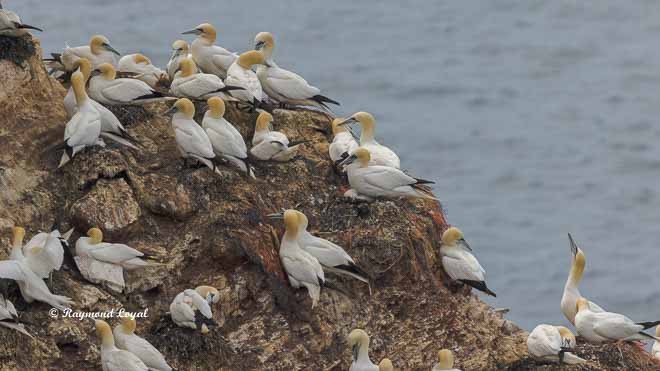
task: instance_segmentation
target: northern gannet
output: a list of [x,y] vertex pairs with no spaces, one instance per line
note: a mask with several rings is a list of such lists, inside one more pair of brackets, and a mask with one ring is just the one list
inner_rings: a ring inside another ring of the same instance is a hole
[[27,34],[29,29],[40,31],[44,32],[42,29],[26,24],[22,23],[19,16],[15,12],[8,10],[3,9],[0,3],[0,36],[7,36],[18,37]]
[[117,348],[133,353],[136,356],[151,370],[164,371],[170,371],[173,369],[168,364],[164,357],[153,345],[143,338],[135,334],[136,322],[134,318],[130,316],[122,316],[120,324],[115,327],[113,331],[114,339]]
[[149,369],[136,355],[126,350],[118,349],[115,345],[115,343],[112,330],[108,323],[102,320],[95,320],[95,324],[97,335],[101,341],[101,363],[103,371],[148,371]]
[[110,105],[133,104],[138,104],[147,103],[156,100],[162,100],[166,98],[162,93],[154,90],[146,83],[140,80],[129,78],[116,78],[116,71],[112,64],[107,63],[103,63],[94,71],[89,83],[89,88],[90,96],[99,103]]
[[194,121],[195,108],[192,102],[186,98],[182,98],[177,100],[170,110],[165,114],[173,114],[172,119],[172,126],[175,133],[175,138],[177,146],[184,160],[188,158],[192,158],[202,163],[216,173],[221,174],[214,163],[215,155],[211,142],[205,130]]
[[297,154],[299,147],[305,142],[290,143],[286,135],[278,131],[274,131],[270,130],[271,124],[273,120],[273,116],[269,112],[261,111],[257,117],[255,131],[252,142],[252,147],[249,152],[260,160],[289,161]]
[[[186,41],[182,40],[176,40],[172,45],[172,54],[166,66],[167,72],[170,79],[172,81],[179,70],[179,64],[183,59],[187,59],[193,57],[190,53],[189,45]],[[194,72],[195,73],[199,72],[196,69]]]
[[379,371],[394,371],[394,368],[392,363],[390,359],[386,358],[382,359],[378,366],[379,367]]
[[221,157],[240,169],[247,174],[254,177],[254,173],[249,161],[246,144],[239,131],[229,122],[224,118],[225,110],[225,103],[220,97],[210,97],[207,102],[209,108],[205,114],[202,122],[202,126],[208,136],[216,155]]
[[[578,287],[585,269],[586,261],[586,257],[582,250],[577,246],[570,234],[568,234],[570,246],[572,253],[571,268],[564,290],[560,305],[562,312],[571,324],[575,325],[575,316],[577,312],[577,300],[582,297]],[[597,312],[605,312],[602,308],[589,300],[589,304],[592,311]]]
[[461,371],[458,369],[454,368],[454,357],[452,352],[448,349],[443,349],[438,352],[438,363],[433,367],[432,371]]
[[591,343],[597,343],[621,341],[650,340],[657,340],[659,339],[642,331],[657,326],[660,321],[646,322],[636,323],[624,315],[610,312],[595,312],[590,309],[589,301],[585,298],[581,298],[577,300],[577,313],[575,317],[575,324],[578,335]]
[[125,55],[118,61],[118,71],[121,72],[137,74],[136,78],[147,83],[150,87],[155,88],[159,82],[167,78],[166,72],[152,64],[150,59],[142,54],[138,53],[135,54]]
[[105,36],[100,35],[96,35],[92,37],[88,46],[70,47],[66,47],[60,57],[62,63],[66,71],[72,71],[75,69],[74,62],[80,58],[87,58],[92,64],[92,68],[95,69],[102,64],[108,63],[114,66],[118,65],[116,56],[122,55],[112,47],[109,41]]
[[[369,277],[367,273],[358,266],[357,266],[352,258],[342,247],[324,239],[315,236],[307,231],[308,223],[308,219],[305,214],[296,210],[293,210],[298,219],[298,233],[297,240],[299,247],[317,259],[324,269],[335,273],[347,275],[369,284]],[[282,218],[282,213],[269,214],[273,218]]]
[[64,250],[69,248],[68,239],[73,231],[72,229],[63,235],[56,229],[48,233],[41,232],[32,237],[23,247],[23,255],[29,258],[27,262],[31,270],[38,276],[42,278],[47,278],[51,275],[53,271],[60,269],[64,258]]
[[355,329],[348,335],[348,343],[352,350],[352,362],[349,371],[379,371],[379,367],[377,365],[373,364],[369,357],[368,350],[369,352],[369,344],[370,340],[368,335],[363,329]]
[[338,125],[345,120],[339,118],[335,118],[332,123],[333,140],[329,147],[329,154],[332,161],[336,163],[344,160],[352,154],[359,146],[353,136],[346,127]]
[[[93,107],[99,112],[101,120],[101,137],[106,138],[134,149],[139,150],[136,144],[137,142],[127,131],[115,115],[111,111],[101,104],[92,99],[88,98]],[[76,103],[74,91],[72,85],[64,99],[64,106],[70,118],[78,111],[78,107]],[[79,58],[73,65],[82,73],[86,84],[91,74],[91,63],[85,58]]]
[[354,122],[359,122],[361,126],[360,146],[369,150],[371,157],[370,165],[376,165],[387,166],[399,169],[400,167],[400,158],[391,149],[378,143],[375,139],[374,135],[375,121],[374,117],[370,113],[364,112],[358,112],[337,125],[345,125]]
[[99,111],[94,107],[85,90],[85,83],[83,74],[80,72],[75,72],[71,77],[71,82],[74,92],[78,109],[66,125],[64,136],[64,142],[56,147],[56,149],[64,149],[64,153],[62,156],[59,167],[63,166],[79,152],[86,147],[96,145],[105,146],[104,142],[100,139],[101,129],[101,117]]
[[263,91],[258,77],[251,69],[253,65],[266,63],[262,52],[252,50],[242,53],[233,63],[228,69],[225,84],[245,89],[232,92],[232,96],[238,100],[252,104],[256,107],[260,104],[263,99]]
[[364,195],[373,198],[384,197],[388,198],[415,197],[436,200],[428,190],[418,187],[423,184],[433,184],[433,182],[411,177],[402,171],[393,167],[378,165],[370,165],[371,156],[370,151],[363,147],[361,147],[355,150],[353,154],[340,163],[347,169],[348,178],[351,188],[360,195]]
[[555,326],[542,324],[535,327],[529,335],[527,339],[527,346],[529,354],[536,359],[547,361],[562,362],[568,364],[579,364],[587,361],[568,351],[575,346],[575,338],[571,331],[565,327],[561,326]]
[[195,291],[206,300],[210,307],[219,302],[220,298],[219,291],[215,287],[204,285],[202,285],[195,288]]
[[5,298],[0,293],[0,326],[12,329],[25,335],[33,339],[33,336],[27,332],[23,324],[19,323],[18,314],[12,302]]
[[196,73],[197,69],[193,60],[188,58],[180,61],[180,72],[176,74],[171,84],[170,89],[171,93],[178,97],[201,100],[216,96],[227,99],[232,97],[231,90],[241,90],[244,88],[225,85],[217,75],[205,73]]
[[463,283],[494,297],[497,295],[487,287],[485,280],[485,271],[474,256],[472,255],[470,246],[466,242],[462,233],[458,228],[452,227],[444,232],[442,236],[442,245],[440,249],[440,253],[442,257],[442,263],[445,271],[451,279]]
[[221,47],[214,44],[217,37],[216,29],[210,24],[206,23],[198,25],[194,30],[183,32],[184,36],[189,34],[199,36],[193,41],[191,49],[193,57],[197,65],[203,72],[213,74],[223,79],[227,77],[229,68],[232,64],[237,59],[237,55]]
[[129,270],[140,268],[151,264],[141,259],[145,254],[124,244],[112,243],[103,242],[103,232],[98,228],[90,228],[87,233],[87,237],[80,237],[76,243],[76,255],[82,257],[88,257],[103,262],[118,265]]
[[198,292],[199,286],[197,290],[187,289],[177,295],[170,305],[170,315],[174,323],[181,327],[187,327],[193,329],[198,329],[203,333],[208,333],[209,330],[207,324],[214,324],[211,308],[208,302],[208,294],[205,298]]
[[[651,353],[656,360],[660,360],[660,343],[657,339],[653,344],[652,348]],[[660,338],[660,327],[656,327],[656,337]]]
[[23,255],[22,247],[25,230],[20,227],[13,227],[13,247],[10,256],[10,260],[0,261],[0,278],[9,279],[16,281],[23,297],[26,302],[31,303],[36,300],[46,303],[60,310],[66,310],[67,306],[72,304],[71,299],[65,296],[53,295],[41,277],[31,270],[29,261],[32,257]]
[[284,269],[290,282],[291,286],[295,288],[306,287],[309,295],[312,299],[312,308],[315,307],[320,297],[320,291],[325,282],[324,272],[322,266],[316,258],[301,248],[298,243],[299,219],[295,210],[286,210],[283,215],[285,227],[285,232],[280,245],[279,255]]
[[264,92],[270,97],[282,104],[305,106],[314,106],[328,110],[326,103],[339,105],[339,103],[320,94],[320,89],[310,85],[304,78],[290,71],[279,67],[272,58],[275,42],[272,34],[268,32],[261,32],[255,36],[255,50],[262,51],[266,60],[264,64],[258,65],[256,72]]

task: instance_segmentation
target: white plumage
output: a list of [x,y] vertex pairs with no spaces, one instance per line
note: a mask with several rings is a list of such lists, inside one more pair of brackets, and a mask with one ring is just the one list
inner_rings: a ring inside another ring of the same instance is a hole
[[55,270],[59,270],[63,262],[64,256],[64,246],[67,246],[66,238],[62,236],[57,229],[49,233],[41,232],[34,236],[23,247],[23,253],[26,258],[26,262],[32,271],[38,276],[42,278],[47,278]]
[[199,294],[196,290],[186,289],[175,297],[173,301],[170,305],[170,314],[174,323],[181,327],[186,327],[194,329],[200,329],[203,333],[208,331],[206,324],[198,325],[212,319],[212,311],[210,306],[206,299]]
[[342,161],[353,153],[359,146],[351,133],[344,127],[339,125],[343,120],[338,118],[333,120],[332,124],[333,140],[329,147],[329,154],[332,161],[335,162]]
[[118,349],[115,345],[112,331],[110,327],[105,321],[99,320],[95,320],[95,325],[98,336],[101,340],[101,363],[103,371],[148,371],[148,367],[135,355],[129,351]]
[[349,368],[349,371],[379,371],[379,367],[372,362],[369,357],[369,336],[363,329],[355,329],[348,335],[348,344],[352,349],[352,362]]
[[228,74],[228,70],[232,64],[237,59],[237,55],[219,46],[214,45],[217,35],[215,28],[209,24],[201,24],[194,29],[183,33],[184,34],[192,34],[200,36],[192,42],[192,55],[196,63],[203,72],[216,75],[221,78],[226,78]]
[[[574,341],[574,337],[563,337],[558,327],[544,324],[542,324],[535,327],[529,335],[527,339],[527,347],[530,355],[540,360],[555,361],[561,361],[568,364],[575,364],[587,362],[566,350],[575,346]],[[569,331],[567,328],[565,331]]]
[[161,93],[154,90],[146,83],[140,80],[128,78],[116,78],[116,72],[112,65],[108,64],[102,64],[98,68],[102,75],[92,77],[89,84],[89,93],[92,98],[100,103],[110,105],[133,104],[139,104],[164,99]]
[[159,81],[163,80],[167,76],[166,72],[152,64],[149,58],[141,54],[137,53],[136,54],[132,54],[121,57],[118,63],[118,71],[129,73],[133,73],[138,75],[136,78],[148,84],[150,87],[155,88]]
[[121,323],[114,328],[113,332],[114,338],[117,348],[131,352],[139,358],[150,370],[161,371],[168,371],[172,370],[162,354],[153,345],[143,338],[134,333],[136,325],[134,317],[121,317]]
[[171,84],[170,89],[172,94],[178,97],[182,97],[192,99],[207,99],[213,96],[217,96],[226,99],[232,95],[228,93],[232,87],[227,87],[218,76],[212,74],[202,73],[196,73],[196,68],[192,59],[185,59],[180,62],[181,71],[177,73]]
[[108,63],[116,67],[117,65],[117,60],[116,56],[120,55],[110,44],[107,38],[101,35],[96,35],[91,38],[89,45],[84,46],[72,47],[66,46],[61,56],[61,61],[66,71],[72,71],[76,68],[73,64],[80,58],[84,58],[90,61],[93,69],[98,68],[101,64]]
[[[189,46],[187,42],[183,40],[178,40],[173,43],[172,48],[172,54],[166,66],[168,77],[172,80],[175,78],[175,74],[178,72],[180,63],[182,60],[192,58],[192,56],[189,51]],[[196,74],[199,71],[195,71]]]
[[175,133],[175,138],[178,150],[184,158],[192,158],[199,161],[212,170],[218,173],[220,173],[213,162],[215,155],[211,142],[204,129],[197,124],[193,119],[195,111],[194,106],[191,101],[186,98],[180,98],[171,109],[174,113],[172,120],[172,126]]
[[33,336],[27,332],[23,324],[18,322],[18,314],[12,302],[5,298],[0,293],[0,325],[7,328],[12,329],[25,335],[29,337],[33,338]]
[[280,132],[270,130],[270,126],[274,118],[267,112],[261,112],[257,118],[255,132],[252,142],[252,147],[249,152],[255,157],[260,160],[266,161],[270,160],[277,161],[289,161],[297,154],[298,150],[302,143],[299,143],[289,147],[290,143],[286,135]]
[[92,228],[87,233],[89,237],[80,237],[76,243],[75,249],[77,256],[92,258],[102,262],[114,264],[130,270],[135,269],[149,265],[149,263],[140,258],[145,255],[141,252],[124,244],[102,242],[103,235],[99,228]]
[[[560,306],[562,312],[571,324],[575,325],[575,317],[577,313],[577,302],[582,296],[578,287],[585,269],[586,263],[586,257],[584,253],[576,244],[569,233],[569,240],[572,253],[571,269],[568,277],[565,286],[561,301]],[[593,312],[604,312],[604,309],[591,301],[589,301],[589,306]]]
[[251,67],[256,64],[264,64],[264,59],[263,54],[257,51],[249,51],[242,54],[228,69],[225,84],[236,87],[240,87],[244,90],[237,90],[232,92],[232,96],[240,101],[252,103],[256,101],[260,103],[263,99],[263,91],[258,76],[252,71]]
[[44,31],[39,28],[22,23],[19,17],[15,12],[8,10],[2,9],[0,5],[0,36],[7,36],[16,37],[21,36],[27,33],[29,29]]
[[485,280],[485,271],[478,261],[470,251],[472,251],[465,240],[461,231],[457,228],[451,227],[444,232],[442,238],[442,244],[440,250],[444,270],[449,276],[452,279],[471,286],[492,296],[497,296],[487,286]]
[[590,309],[588,300],[584,298],[579,298],[577,304],[578,312],[575,318],[575,324],[578,334],[583,338],[589,342],[594,343],[613,342],[623,340],[629,341],[638,340],[657,340],[651,335],[644,333],[643,330],[657,325],[660,321],[649,323],[638,324],[627,317],[620,314],[609,312],[595,312]]

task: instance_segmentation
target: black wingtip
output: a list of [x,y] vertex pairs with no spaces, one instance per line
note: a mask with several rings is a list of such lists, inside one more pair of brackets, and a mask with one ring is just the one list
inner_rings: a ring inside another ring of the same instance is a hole
[[494,293],[494,292],[489,289],[484,281],[465,280],[461,280],[459,281],[470,286],[491,296],[496,297],[498,296]]
[[152,93],[151,94],[147,94],[136,98],[133,100],[140,100],[153,99],[166,97],[163,94],[157,91],[152,91]]
[[643,326],[644,330],[660,325],[660,321],[652,321],[650,322],[643,322],[637,323],[635,324]]
[[433,181],[423,179],[419,178],[413,178],[418,182],[415,184],[419,185],[426,184],[435,184],[435,182]]
[[14,23],[17,28],[24,29],[30,29],[38,31],[43,32],[43,30],[37,27],[25,24],[22,24],[14,22]]
[[341,265],[333,267],[333,268],[343,270],[352,273],[365,279],[369,281],[370,277],[368,273],[361,268],[355,264],[349,262],[349,264]]
[[316,95],[310,98],[320,104],[325,105],[324,103],[328,103],[340,106],[340,103],[322,95]]

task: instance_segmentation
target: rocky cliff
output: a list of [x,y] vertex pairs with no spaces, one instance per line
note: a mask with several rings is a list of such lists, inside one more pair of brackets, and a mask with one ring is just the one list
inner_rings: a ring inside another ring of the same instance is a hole
[[[0,260],[8,257],[11,225],[26,226],[28,237],[57,223],[62,230],[75,226],[74,240],[91,226],[102,227],[108,240],[126,243],[154,256],[161,265],[127,273],[127,286],[122,294],[85,281],[68,253],[62,270],[54,275],[52,290],[75,299],[74,310],[95,312],[123,308],[132,311],[148,310],[148,319],[138,319],[137,331],[163,352],[170,364],[182,370],[348,370],[350,351],[344,339],[350,330],[359,326],[372,335],[371,359],[391,358],[398,370],[429,370],[434,363],[437,350],[447,347],[455,352],[456,366],[465,370],[555,370],[557,366],[540,366],[527,358],[525,345],[526,333],[465,290],[449,290],[438,259],[439,237],[447,227],[440,205],[430,201],[380,201],[370,204],[347,203],[341,196],[345,181],[336,173],[327,155],[329,123],[325,115],[307,111],[274,110],[274,126],[294,140],[309,140],[300,156],[288,163],[257,163],[257,180],[249,180],[230,167],[223,167],[221,177],[207,169],[185,167],[177,152],[169,120],[161,114],[169,108],[163,102],[136,108],[112,108],[131,134],[140,140],[144,148],[138,152],[114,146],[87,149],[58,171],[59,155],[45,150],[62,139],[66,117],[62,102],[65,91],[60,84],[47,76],[40,60],[41,51],[37,41],[1,39],[0,65]],[[12,283],[9,292],[34,340],[0,327],[0,370],[31,369],[99,370],[99,347],[91,322],[49,317],[49,306],[41,303],[26,304]],[[308,215],[312,232],[342,245],[374,279],[371,295],[367,285],[328,274],[334,288],[323,288],[320,304],[314,310],[304,290],[294,291],[285,280],[277,253],[283,226],[265,215],[294,206]],[[179,291],[202,284],[218,287],[222,299],[213,311],[219,325],[206,334],[174,326],[167,314],[170,302]],[[581,346],[577,353],[592,360],[588,366],[561,369],[590,370],[653,369],[648,356],[631,345],[600,347]],[[247,139],[252,137],[254,117],[229,106],[227,116]],[[200,118],[204,105],[197,105]]]

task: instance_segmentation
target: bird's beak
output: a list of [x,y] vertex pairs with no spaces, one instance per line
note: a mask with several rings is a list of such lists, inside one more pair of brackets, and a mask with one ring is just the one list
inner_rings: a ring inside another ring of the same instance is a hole
[[264,41],[260,41],[256,43],[254,48],[255,50],[259,50],[263,48],[266,45]]
[[464,246],[467,250],[472,251],[473,251],[470,246],[465,239],[462,239],[459,241],[462,246]]
[[575,255],[576,257],[578,250],[578,248],[570,233],[568,233],[568,236],[570,244],[571,251],[574,257]]
[[353,345],[352,349],[353,361],[357,361],[359,354],[359,344],[357,343]]
[[98,69],[96,69],[91,72],[91,77],[98,76],[102,74],[102,72]]
[[186,31],[181,34],[185,35],[198,35],[202,33],[203,31],[199,29],[191,29],[193,30]]
[[284,217],[284,212],[280,212],[276,213],[268,214],[267,217],[271,219],[283,219]]
[[175,114],[178,110],[178,109],[176,105],[173,105],[170,109],[163,114],[163,115],[168,116]]
[[338,126],[341,126],[356,122],[357,121],[354,117],[350,117],[345,120],[339,123]]
[[346,166],[351,164],[357,160],[357,156],[354,154],[348,157],[340,163],[340,166]]
[[34,26],[29,25],[25,24],[21,24],[20,23],[19,28],[24,29],[29,29],[36,30],[42,32],[43,32],[43,30]]
[[109,44],[107,43],[103,44],[103,46],[106,50],[107,50],[117,55],[117,56],[121,56],[122,55]]

